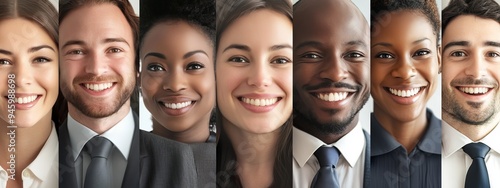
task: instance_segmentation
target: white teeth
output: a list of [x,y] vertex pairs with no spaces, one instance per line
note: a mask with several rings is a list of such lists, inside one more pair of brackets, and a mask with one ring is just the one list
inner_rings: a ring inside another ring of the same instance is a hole
[[14,98],[14,102],[20,104],[24,104],[33,102],[37,97],[37,95],[31,95],[33,96],[19,97]]
[[245,98],[243,96],[241,100],[245,103],[255,106],[267,106],[275,104],[277,102],[278,98],[264,99],[255,99]]
[[391,94],[401,97],[409,97],[413,96],[419,92],[420,90],[420,88],[415,88],[408,90],[400,90],[389,88],[389,90],[391,93]]
[[331,102],[336,101],[344,100],[347,97],[348,93],[349,92],[336,92],[334,93],[321,93],[317,95],[318,98],[322,100]]
[[458,89],[465,93],[470,94],[483,94],[487,92],[488,90],[488,88],[482,87],[461,87]]
[[85,87],[90,90],[97,91],[101,91],[109,88],[114,84],[110,83],[102,83],[100,84],[85,84]]
[[192,101],[185,101],[187,102],[177,103],[164,103],[164,106],[171,109],[179,109],[184,108],[192,104]]

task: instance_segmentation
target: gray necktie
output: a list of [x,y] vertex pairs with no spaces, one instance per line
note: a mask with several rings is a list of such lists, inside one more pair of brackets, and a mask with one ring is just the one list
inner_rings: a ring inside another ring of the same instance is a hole
[[490,187],[488,174],[484,158],[490,149],[488,146],[482,143],[471,143],[463,146],[463,151],[471,157],[473,161],[466,175],[465,188],[488,188]]
[[340,153],[337,148],[333,147],[327,147],[323,146],[318,148],[314,154],[317,158],[320,165],[320,168],[317,173],[312,182],[311,187],[314,188],[338,188],[340,187],[338,179],[335,170],[335,168],[339,159]]
[[112,142],[107,139],[107,138],[99,136],[95,136],[90,140],[86,143],[85,148],[90,155],[91,159],[90,165],[88,166],[85,178],[84,188],[107,188],[111,187],[111,181],[112,177],[110,173],[111,171],[107,165],[107,159],[112,150],[113,146]]

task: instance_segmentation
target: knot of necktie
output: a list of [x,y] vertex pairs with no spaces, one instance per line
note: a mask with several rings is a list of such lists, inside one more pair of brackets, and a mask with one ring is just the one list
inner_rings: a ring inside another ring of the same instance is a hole
[[85,146],[85,148],[92,158],[97,158],[95,157],[102,158],[107,158],[109,155],[113,147],[113,145],[111,141],[104,137],[100,136],[95,136],[87,142]]
[[316,150],[314,154],[318,160],[319,163],[321,167],[328,166],[335,168],[337,164],[339,159],[340,153],[337,148],[333,147],[329,147],[323,146]]
[[463,147],[463,151],[469,155],[472,159],[481,158],[485,159],[484,158],[491,148],[484,144],[479,142],[480,143],[470,143],[466,145]]

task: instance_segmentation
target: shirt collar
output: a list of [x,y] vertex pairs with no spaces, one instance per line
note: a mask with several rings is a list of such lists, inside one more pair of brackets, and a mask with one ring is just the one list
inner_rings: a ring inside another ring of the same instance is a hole
[[[441,154],[441,149],[440,145],[441,139],[441,121],[435,117],[433,113],[427,108],[426,116],[428,125],[423,136],[422,137],[416,147],[420,150],[427,153],[437,154]],[[395,140],[393,136],[391,135],[384,129],[382,127],[375,117],[373,113],[371,115],[371,130],[372,134],[371,138],[372,144],[371,156],[376,156],[388,153],[401,146],[399,142]]]
[[450,125],[445,121],[443,121],[442,132],[443,158],[447,158],[448,157],[460,149],[467,144],[473,142],[469,138],[464,135]]
[[349,132],[336,142],[332,144],[326,144],[317,138],[303,131],[293,127],[293,155],[296,161],[302,168],[314,153],[318,148],[324,145],[335,146],[341,153],[351,167],[355,166],[362,153],[365,146],[365,141],[364,134],[361,127],[359,121],[355,128]]
[[[107,131],[100,135],[111,141],[114,145],[120,152],[125,159],[128,159],[131,144],[134,130],[135,128],[133,115],[132,110],[129,110],[128,114],[121,120],[115,125]],[[78,157],[80,153],[85,145],[90,139],[98,134],[92,130],[73,119],[69,113],[68,116],[68,131],[70,136],[70,140],[72,148],[73,157],[75,161]]]
[[55,174],[50,174],[50,170],[53,165],[58,165],[54,161],[58,161],[59,146],[58,139],[54,123],[52,122],[51,132],[48,138],[37,156],[34,161],[29,164],[24,170],[30,170],[39,180],[43,181],[47,179],[53,177],[48,177]]

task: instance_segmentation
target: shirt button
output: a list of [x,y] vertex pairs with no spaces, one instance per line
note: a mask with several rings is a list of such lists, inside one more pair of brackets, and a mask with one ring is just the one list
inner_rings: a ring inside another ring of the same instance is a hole
[[23,174],[23,176],[29,178],[30,177],[30,173],[28,171],[24,171]]

